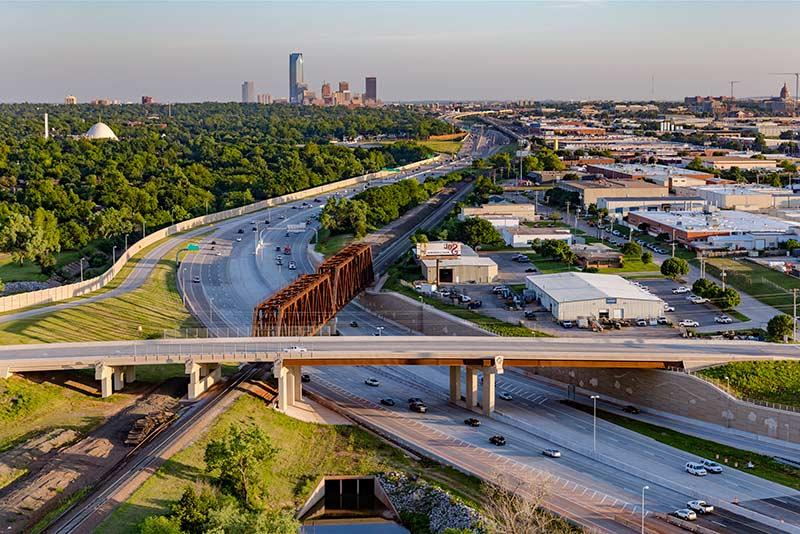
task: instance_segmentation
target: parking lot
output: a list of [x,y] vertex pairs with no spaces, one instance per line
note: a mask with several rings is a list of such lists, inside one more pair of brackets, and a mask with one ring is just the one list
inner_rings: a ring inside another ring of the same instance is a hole
[[[532,263],[522,263],[511,260],[512,258],[521,253],[522,249],[518,251],[501,251],[481,253],[482,256],[491,258],[498,266],[498,275],[494,281],[494,285],[499,284],[515,284],[524,283],[526,276],[534,274],[538,272]],[[526,271],[533,270],[530,272]]]
[[[697,321],[700,325],[700,327],[717,325],[714,320],[714,317],[722,314],[718,309],[711,305],[707,304],[694,304],[687,300],[687,296],[691,295],[691,293],[678,294],[673,294],[671,290],[682,285],[670,280],[660,279],[656,280],[641,280],[642,285],[646,286],[651,292],[675,308],[674,312],[664,313],[675,325],[682,320],[689,319]],[[718,325],[722,329],[727,325]]]

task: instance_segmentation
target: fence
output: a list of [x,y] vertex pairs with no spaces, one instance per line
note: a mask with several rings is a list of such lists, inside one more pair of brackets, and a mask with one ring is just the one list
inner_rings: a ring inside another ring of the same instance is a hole
[[[132,257],[146,247],[171,235],[213,223],[251,213],[282,204],[320,195],[328,192],[392,175],[388,170],[364,175],[257,202],[252,204],[190,219],[151,233],[130,246],[105,273],[85,281],[52,288],[0,297],[0,313],[33,306],[52,303],[84,295],[99,290],[109,283]],[[412,170],[427,164],[440,161],[442,157],[437,156],[397,168],[401,171]]]

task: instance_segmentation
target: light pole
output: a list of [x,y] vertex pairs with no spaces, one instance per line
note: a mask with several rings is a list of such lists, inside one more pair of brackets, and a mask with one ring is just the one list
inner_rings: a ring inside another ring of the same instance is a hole
[[125,234],[125,251],[129,250],[128,249],[128,235],[130,234]]
[[112,249],[112,267],[116,262],[116,254],[115,252],[117,247],[115,244]]
[[210,304],[209,311],[210,315],[209,326],[210,330],[213,326],[213,303],[214,299],[212,296],[210,299]]
[[420,304],[420,332],[424,332],[424,299],[421,295],[417,298],[419,298]]
[[645,534],[645,491],[651,489],[646,485],[642,487],[642,492],[641,515],[641,534]]
[[376,328],[378,332],[378,336],[380,337],[382,336],[382,332],[384,328],[383,326],[377,326]]
[[84,276],[83,263],[86,259],[87,258],[81,257],[80,260],[80,278],[82,283],[84,280]]
[[732,414],[731,411],[731,395],[730,380],[729,376],[725,375],[724,378],[726,381],[726,390],[728,394],[727,401],[728,410],[726,411],[729,412],[725,414],[726,423],[726,427],[730,429],[730,423]]
[[596,455],[596,422],[597,400],[600,398],[599,395],[593,395],[590,397],[593,401],[593,451]]

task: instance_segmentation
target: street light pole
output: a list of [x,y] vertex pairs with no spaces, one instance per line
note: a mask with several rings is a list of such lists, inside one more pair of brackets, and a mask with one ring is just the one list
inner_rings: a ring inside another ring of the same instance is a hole
[[115,244],[112,249],[112,267],[116,262],[116,254],[115,252],[117,247]]
[[423,296],[419,295],[421,296],[418,297],[421,305],[420,308],[420,332],[424,333],[424,301]]
[[125,234],[125,249],[126,253],[128,249],[128,235],[130,234]]
[[378,336],[380,337],[382,336],[382,332],[384,328],[383,326],[377,326],[376,328],[378,331]]
[[590,397],[593,401],[593,451],[596,455],[597,450],[596,449],[596,419],[597,403],[597,399],[599,399],[599,395],[593,395]]
[[641,515],[641,534],[645,534],[645,490],[650,490],[649,486],[646,485],[642,487],[642,492]]
[[80,259],[80,278],[82,283],[84,280],[83,261],[84,263],[85,259],[86,258],[82,257]]

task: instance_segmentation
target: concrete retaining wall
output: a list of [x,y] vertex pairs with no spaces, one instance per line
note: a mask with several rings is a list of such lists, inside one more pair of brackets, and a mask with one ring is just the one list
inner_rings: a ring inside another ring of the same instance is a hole
[[733,429],[771,438],[800,443],[800,413],[784,411],[755,405],[736,399],[714,385],[695,376],[672,371],[571,368],[524,369],[524,372],[537,375],[616,399],[623,404],[630,404],[693,419],[704,421]]
[[[219,222],[231,218],[259,211],[273,206],[304,199],[373,180],[387,177],[394,173],[386,171],[368,174],[261,201],[256,203],[187,220],[154,232],[133,244],[117,260],[112,267],[100,276],[80,282],[48,289],[12,295],[0,298],[0,312],[10,311],[32,306],[56,302],[83,295],[100,289],[110,282],[120,271],[130,258],[144,248],[168,236],[205,225]],[[427,164],[440,161],[443,157],[438,156],[397,168],[401,171],[411,170]]]

